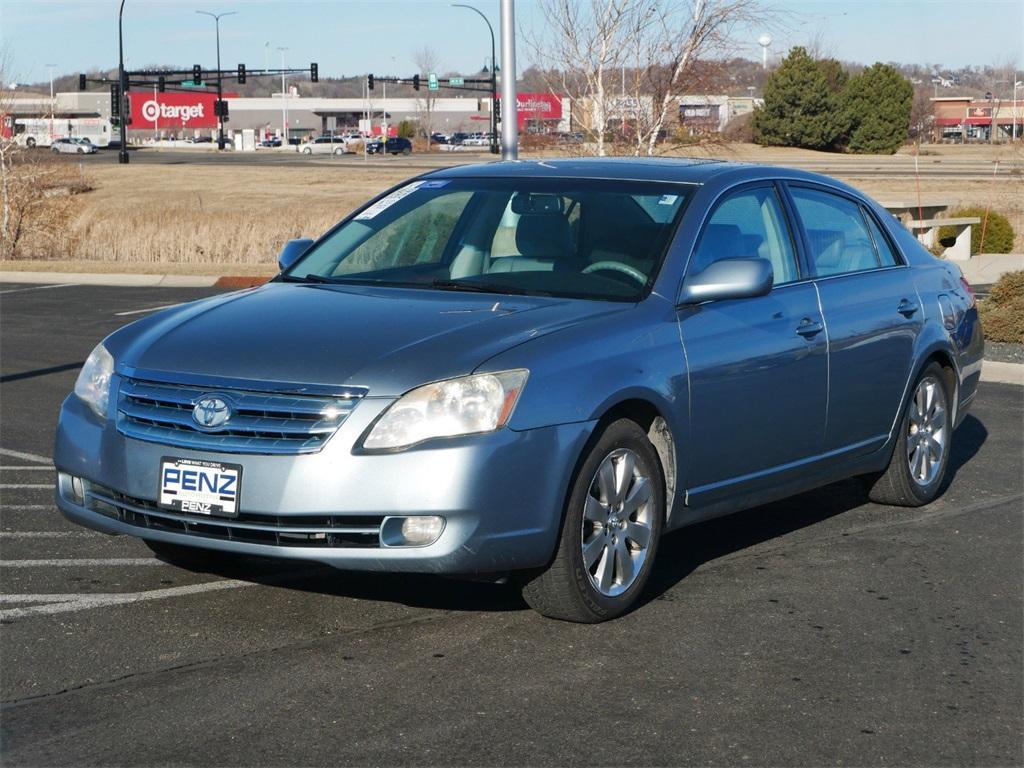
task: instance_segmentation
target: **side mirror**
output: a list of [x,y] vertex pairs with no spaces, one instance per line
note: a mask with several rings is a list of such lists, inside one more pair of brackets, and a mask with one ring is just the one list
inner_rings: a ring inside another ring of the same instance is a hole
[[726,259],[714,262],[702,271],[686,277],[679,298],[679,304],[697,304],[708,301],[757,297],[769,294],[773,285],[773,268],[769,260],[758,258]]
[[294,265],[301,256],[307,251],[314,241],[308,238],[294,239],[287,242],[279,255],[278,262],[280,270],[283,271]]

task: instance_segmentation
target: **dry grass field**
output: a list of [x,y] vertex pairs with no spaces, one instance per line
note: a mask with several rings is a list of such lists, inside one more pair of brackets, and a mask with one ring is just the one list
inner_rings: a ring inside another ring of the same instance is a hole
[[[60,247],[22,254],[28,259],[0,262],[0,269],[34,269],[137,272],[188,272],[196,274],[269,274],[275,271],[276,256],[286,239],[303,236],[316,237],[361,202],[416,171],[375,166],[262,167],[179,164],[94,165],[86,171],[93,190],[73,198],[74,213]],[[717,145],[702,152],[724,159],[790,164],[814,169],[817,164],[829,162],[829,172],[881,200],[917,200],[912,157],[904,153],[889,157],[838,156],[793,149],[769,149],[748,145]],[[948,200],[955,206],[970,204],[989,206],[1007,215],[1017,234],[1015,251],[1024,253],[1024,178],[1020,174],[998,182],[921,179],[921,198]],[[937,147],[922,155],[920,162],[990,162],[998,156],[1001,162],[1020,168],[1020,152],[998,147]],[[901,179],[881,178],[864,173],[874,167],[907,172]],[[701,154],[701,148],[690,148],[689,154]]]

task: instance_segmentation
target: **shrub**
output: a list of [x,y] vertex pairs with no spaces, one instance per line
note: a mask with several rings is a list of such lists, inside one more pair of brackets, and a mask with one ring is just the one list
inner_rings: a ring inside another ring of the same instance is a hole
[[893,66],[877,63],[849,79],[842,93],[842,103],[846,114],[845,121],[849,127],[848,148],[852,153],[865,153],[892,154],[907,140],[913,97],[913,86]]
[[980,303],[979,308],[986,339],[997,342],[1024,343],[1024,270],[1004,274],[993,286],[987,299]]
[[[964,217],[978,217],[982,223],[972,226],[971,237],[971,253],[1011,253],[1014,241],[1014,230],[1005,216],[993,210],[989,210],[986,224],[986,210],[982,207],[967,207],[951,213],[951,217],[957,218]],[[938,241],[948,248],[955,236],[955,229],[951,227],[940,227],[938,234]],[[984,230],[984,243],[980,242]]]

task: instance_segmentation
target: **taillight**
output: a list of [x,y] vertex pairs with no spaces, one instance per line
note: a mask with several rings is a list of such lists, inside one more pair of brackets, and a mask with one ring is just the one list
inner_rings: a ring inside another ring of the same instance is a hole
[[961,274],[960,281],[962,286],[970,300],[970,306],[973,307],[976,305],[976,296],[968,280]]

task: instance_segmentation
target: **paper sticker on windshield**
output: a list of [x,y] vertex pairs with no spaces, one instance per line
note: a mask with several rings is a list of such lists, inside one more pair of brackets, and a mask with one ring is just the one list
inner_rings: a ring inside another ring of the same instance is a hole
[[412,182],[401,188],[389,194],[355,216],[355,220],[363,220],[372,219],[421,187],[423,183],[421,180],[417,182]]
[[666,194],[661,196],[658,202],[659,205],[674,205],[678,198],[677,195]]
[[421,183],[420,189],[437,189],[442,188],[448,184],[450,180],[428,180]]

